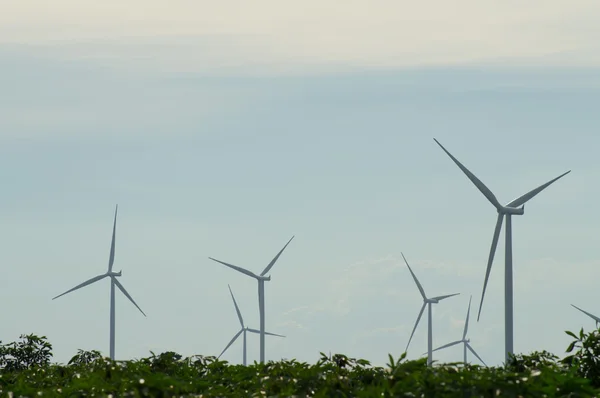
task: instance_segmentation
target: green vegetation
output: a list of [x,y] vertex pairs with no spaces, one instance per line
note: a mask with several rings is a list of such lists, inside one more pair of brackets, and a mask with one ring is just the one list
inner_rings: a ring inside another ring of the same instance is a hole
[[338,354],[331,356],[321,355],[321,359],[313,365],[292,360],[247,366],[232,365],[212,357],[195,356],[184,358],[175,352],[168,352],[133,361],[112,361],[96,351],[79,351],[66,365],[51,363],[52,347],[45,337],[24,334],[19,342],[0,344],[0,396],[23,397],[52,396],[87,397],[201,397],[264,397],[306,397],[587,397],[600,396],[600,329],[587,334],[582,329],[579,334],[565,332],[574,339],[567,349],[568,356],[562,359],[546,351],[512,357],[507,366],[486,368],[475,365],[443,364],[428,368],[425,359],[407,361],[404,354],[397,360],[390,356],[386,367],[372,367],[368,361],[354,359]]

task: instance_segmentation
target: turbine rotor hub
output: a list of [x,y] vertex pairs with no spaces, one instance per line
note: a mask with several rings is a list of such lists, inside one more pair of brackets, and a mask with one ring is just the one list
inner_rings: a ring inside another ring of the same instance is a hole
[[519,208],[505,206],[497,210],[499,214],[510,215],[523,215],[524,213],[524,206],[518,207]]

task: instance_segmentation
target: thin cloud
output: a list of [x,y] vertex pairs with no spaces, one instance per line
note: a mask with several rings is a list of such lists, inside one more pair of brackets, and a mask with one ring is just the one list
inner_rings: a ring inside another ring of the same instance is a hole
[[407,330],[407,326],[403,324],[404,325],[394,326],[396,327],[378,328],[370,330],[369,330],[360,334],[362,336],[372,336],[382,334],[395,334],[403,332]]
[[306,310],[310,310],[310,307],[308,306],[302,306],[294,308],[293,308],[286,311],[281,315],[287,316],[293,314],[297,312],[305,311]]
[[47,45],[58,41],[71,42],[71,53],[91,58],[99,53],[97,45],[107,38],[118,39],[107,47],[106,57],[128,62],[131,67],[162,67],[173,70],[222,70],[228,68],[257,72],[261,69],[288,73],[334,65],[338,68],[390,68],[481,63],[511,63],[545,65],[600,65],[599,37],[595,27],[600,15],[600,3],[587,0],[572,0],[566,7],[564,2],[534,0],[524,9],[511,2],[460,0],[451,3],[439,1],[434,4],[400,1],[344,2],[343,6],[332,0],[308,0],[296,5],[269,0],[248,3],[239,1],[220,3],[204,1],[190,2],[186,0],[158,1],[103,2],[92,7],[72,0],[60,0],[50,3],[39,0],[11,2],[4,7],[0,20],[0,43],[35,43]]
[[289,321],[278,323],[277,326],[279,328],[300,329],[305,329],[305,326],[302,324],[298,322],[291,320],[293,321]]

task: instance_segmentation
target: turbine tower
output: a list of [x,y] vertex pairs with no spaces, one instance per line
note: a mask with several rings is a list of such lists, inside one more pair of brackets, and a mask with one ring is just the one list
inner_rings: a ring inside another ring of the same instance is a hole
[[471,295],[469,302],[467,314],[463,334],[462,339],[446,344],[435,349],[433,351],[441,350],[458,344],[463,343],[464,347],[463,346],[464,356],[464,361],[465,367],[467,364],[467,349],[472,352],[472,354],[476,356],[485,366],[487,366],[481,358],[475,351],[470,344],[470,339],[466,338],[468,330],[471,301],[472,297]]
[[[225,352],[236,340],[243,332],[243,365],[246,366],[247,362],[247,350],[246,346],[247,340],[246,332],[260,334],[260,331],[255,329],[249,328],[244,325],[243,319],[240,311],[233,294],[229,285],[228,285],[235,308],[241,325],[241,329],[234,336],[218,357],[218,360]],[[265,335],[275,336],[284,338],[285,336],[273,333],[265,332]]]
[[116,222],[117,218],[118,204],[115,210],[112,238],[108,268],[107,272],[92,278],[57,296],[52,299],[53,300],[81,288],[96,282],[110,276],[111,283],[110,304],[110,359],[115,361],[115,286],[117,286],[121,291],[138,309],[145,317],[146,315],[137,304],[123,286],[116,278],[122,276],[122,271],[116,272],[112,271],[114,262],[115,252]]
[[578,307],[572,304],[571,304],[573,307],[577,309],[583,313],[587,315],[594,320],[595,320],[596,324],[596,327],[598,327],[598,325],[600,322],[600,318]]
[[405,351],[407,351],[413,336],[424,311],[425,307],[428,306],[428,348],[427,355],[428,353],[427,365],[430,366],[432,365],[432,304],[437,304],[442,300],[460,294],[458,293],[430,298],[427,297],[423,288],[416,276],[412,270],[403,254],[401,253],[408,268],[423,298],[423,304],[421,308],[415,324],[411,334]]
[[260,362],[264,364],[265,358],[265,313],[264,290],[264,285],[265,281],[270,281],[271,277],[264,276],[269,272],[285,249],[293,239],[294,235],[292,237],[261,273],[260,276],[244,268],[234,265],[209,257],[212,260],[222,264],[237,271],[256,279],[258,283],[259,313],[260,313]]
[[488,261],[478,315],[478,322],[480,316],[487,285],[504,217],[506,217],[505,242],[505,358],[508,363],[510,353],[513,354],[513,278],[512,274],[513,270],[512,253],[512,215],[524,215],[524,204],[550,185],[570,172],[570,170],[542,185],[517,198],[505,205],[501,205],[496,197],[489,188],[463,165],[434,138],[435,141],[442,149],[464,173],[478,189],[494,206],[497,210],[498,216]]

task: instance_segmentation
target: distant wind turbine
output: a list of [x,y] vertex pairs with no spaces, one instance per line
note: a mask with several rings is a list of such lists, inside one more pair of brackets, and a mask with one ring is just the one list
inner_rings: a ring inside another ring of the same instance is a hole
[[577,309],[583,313],[587,315],[594,320],[595,320],[596,324],[596,327],[598,327],[598,325],[600,322],[600,318],[578,307],[572,304],[571,304],[573,307]]
[[427,297],[423,288],[416,276],[412,270],[403,254],[401,253],[408,268],[423,298],[423,304],[421,308],[415,324],[411,334],[405,351],[407,351],[416,329],[424,311],[426,306],[428,306],[428,348],[427,355],[428,353],[427,365],[431,367],[432,361],[432,304],[438,303],[442,300],[460,294],[458,293],[430,298]]
[[[247,341],[246,332],[260,334],[260,331],[255,329],[249,328],[245,325],[241,313],[237,304],[234,296],[229,285],[228,285],[235,308],[241,325],[241,329],[234,336],[218,357],[219,358],[223,355],[228,348],[234,343],[239,336],[243,333],[243,365],[246,366],[247,362]],[[265,335],[275,336],[284,338],[285,336],[273,333],[265,332]]]
[[467,365],[467,349],[473,353],[485,366],[487,366],[478,354],[474,350],[469,343],[471,340],[466,338],[468,329],[471,301],[472,296],[471,295],[469,302],[467,314],[463,334],[462,339],[447,344],[439,347],[432,351],[436,351],[453,346],[458,344],[463,343],[464,347],[463,346],[464,354],[464,364]]
[[270,276],[266,277],[265,275],[269,272],[285,249],[293,239],[294,235],[292,237],[261,273],[260,276],[244,268],[234,265],[209,257],[212,260],[222,264],[237,271],[254,278],[258,281],[259,313],[260,311],[260,362],[264,364],[265,358],[265,313],[264,290],[264,281],[270,281],[271,277]]
[[113,361],[115,358],[115,285],[119,288],[124,295],[133,303],[144,316],[146,315],[137,304],[123,286],[116,278],[122,276],[122,271],[116,272],[112,271],[114,261],[115,253],[116,221],[117,219],[118,204],[115,210],[111,247],[109,259],[108,270],[106,273],[96,276],[55,297],[52,300],[60,297],[66,294],[96,282],[110,276],[111,283],[110,312],[110,357]]
[[435,141],[442,149],[464,173],[479,190],[494,206],[497,210],[498,216],[488,261],[478,315],[478,322],[480,316],[487,285],[504,217],[506,217],[505,244],[505,356],[507,363],[509,359],[509,355],[513,353],[513,334],[514,330],[513,323],[513,286],[512,237],[512,215],[524,215],[524,204],[534,197],[539,193],[550,185],[570,172],[570,170],[510,202],[506,206],[501,205],[496,197],[487,186],[472,173],[462,164],[434,138]]

